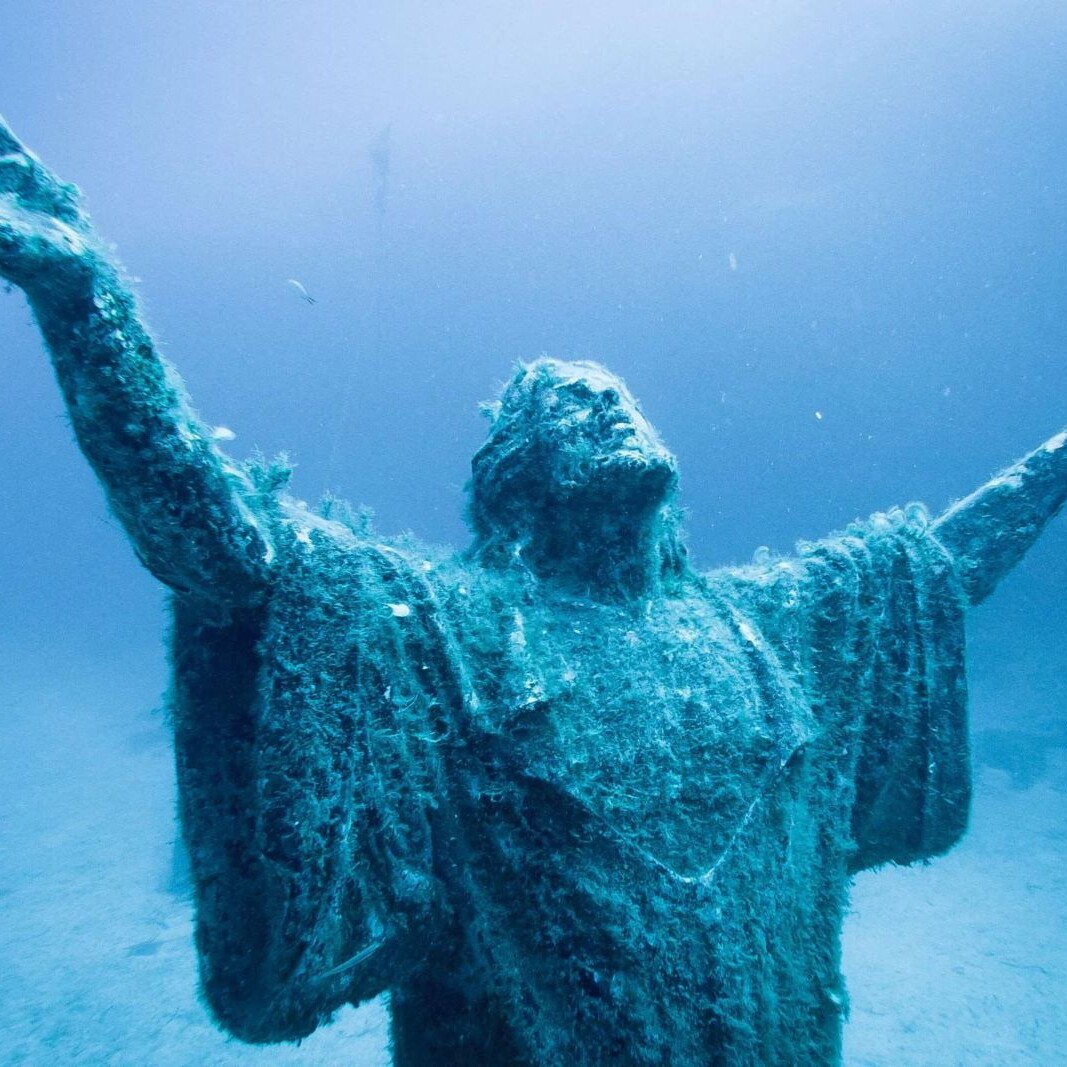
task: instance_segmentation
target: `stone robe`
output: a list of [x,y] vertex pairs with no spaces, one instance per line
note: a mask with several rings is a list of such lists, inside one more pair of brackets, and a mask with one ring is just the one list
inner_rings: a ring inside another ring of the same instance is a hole
[[280,575],[268,604],[218,627],[178,600],[174,633],[176,740],[183,829],[195,876],[202,989],[220,1023],[245,1041],[278,1041],[307,1035],[340,1005],[390,991],[395,1062],[402,1067],[449,1064],[816,1064],[837,1062],[847,998],[840,972],[839,937],[851,872],[888,862],[907,863],[945,851],[965,829],[969,796],[961,598],[952,561],[925,526],[879,517],[766,565],[683,577],[669,593],[630,603],[609,605],[562,594],[522,572],[478,569],[407,542],[387,542],[281,507],[275,517]]

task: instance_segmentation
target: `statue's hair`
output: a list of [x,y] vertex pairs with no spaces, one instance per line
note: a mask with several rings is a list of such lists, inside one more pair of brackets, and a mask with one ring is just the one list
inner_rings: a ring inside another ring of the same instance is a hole
[[496,402],[483,406],[492,421],[487,439],[472,458],[468,514],[475,537],[481,540],[504,537],[522,527],[522,517],[531,505],[531,493],[543,497],[546,487],[536,474],[544,471],[544,444],[539,430],[548,394],[554,380],[553,366],[548,360],[539,360],[533,363],[520,365]]

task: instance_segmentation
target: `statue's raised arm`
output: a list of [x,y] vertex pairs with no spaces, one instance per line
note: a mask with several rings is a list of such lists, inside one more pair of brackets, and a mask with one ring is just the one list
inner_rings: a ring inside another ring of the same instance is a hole
[[263,587],[273,553],[265,531],[256,520],[253,488],[241,470],[222,453],[192,410],[175,370],[158,354],[119,266],[94,232],[75,187],[58,180],[16,137],[0,118],[0,276],[25,291],[46,342],[79,445],[106,489],[110,505],[148,569],[175,591],[227,611],[255,600]]
[[1046,525],[1063,506],[1067,496],[1067,430],[1054,437],[965,498],[951,506],[933,525],[934,532],[956,559],[961,582],[970,604],[977,604],[984,600],[1033,544]]

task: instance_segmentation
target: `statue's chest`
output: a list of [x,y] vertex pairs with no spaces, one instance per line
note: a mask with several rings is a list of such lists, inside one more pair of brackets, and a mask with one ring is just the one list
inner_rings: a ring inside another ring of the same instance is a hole
[[704,600],[656,601],[639,613],[591,604],[571,604],[551,611],[516,611],[504,620],[502,638],[507,677],[499,688],[498,727],[525,774],[563,789],[613,830],[682,874],[700,873],[715,861],[759,796],[770,787],[781,768],[808,736],[805,708],[758,633],[728,610]]

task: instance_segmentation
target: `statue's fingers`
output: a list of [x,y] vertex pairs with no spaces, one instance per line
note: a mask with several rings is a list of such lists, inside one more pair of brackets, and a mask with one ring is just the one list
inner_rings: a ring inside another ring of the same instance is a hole
[[62,182],[35,157],[21,149],[0,155],[0,195],[9,194],[16,196],[27,209],[54,216],[70,223],[81,223],[85,221],[78,188],[73,184]]
[[0,115],[0,155],[5,155],[17,152],[25,152],[25,148],[14,134],[5,120]]
[[13,194],[23,198],[32,188],[34,183],[33,163],[23,152],[8,152],[0,156],[0,194]]
[[9,196],[0,196],[0,277],[23,287],[30,281],[47,273],[57,279],[73,279],[91,267],[87,238],[83,233],[60,219],[27,213]]
[[83,224],[87,222],[79,191],[75,185],[61,181],[18,139],[4,119],[0,115],[0,193],[15,193],[28,208],[53,215],[69,223]]

